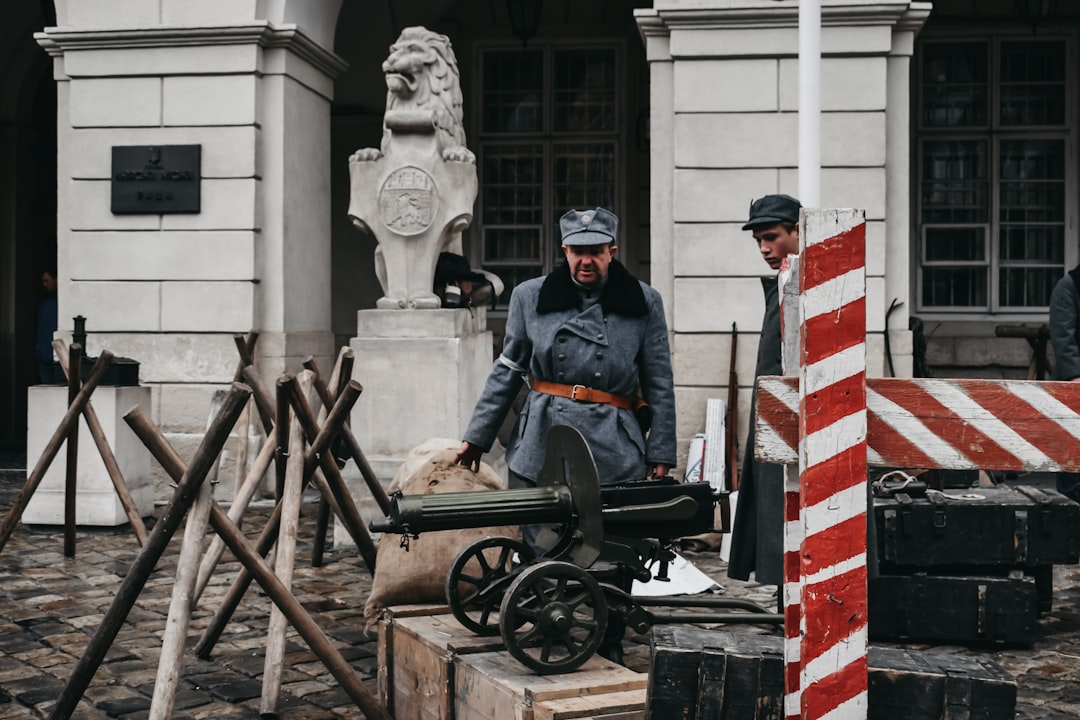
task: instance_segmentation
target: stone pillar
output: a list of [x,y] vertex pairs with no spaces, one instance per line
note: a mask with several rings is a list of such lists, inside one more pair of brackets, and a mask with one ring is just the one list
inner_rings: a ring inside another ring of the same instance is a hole
[[[91,401],[140,517],[152,515],[155,498],[149,452],[124,421],[122,416],[137,406],[149,414],[151,399],[150,387],[100,386],[94,391]],[[115,526],[126,524],[128,519],[85,421],[80,417],[78,448],[76,521],[78,525]],[[28,469],[32,468],[51,438],[68,408],[68,389],[66,385],[36,385],[28,389],[27,447]],[[22,522],[26,524],[62,525],[64,521],[66,466],[66,453],[61,447],[22,515]]]
[[[651,79],[652,259],[658,269],[670,265],[672,280],[664,299],[671,317],[680,455],[684,457],[693,436],[704,428],[707,399],[726,396],[728,366],[701,358],[729,358],[732,322],[738,327],[741,428],[747,427],[757,342],[764,306],[759,277],[770,273],[749,233],[742,230],[751,200],[769,193],[798,194],[798,5],[770,0],[655,0],[652,7],[634,11],[646,47]],[[837,0],[822,0],[822,207],[865,209],[867,221],[867,361],[872,375],[888,372],[884,350],[885,314],[894,296],[906,303],[909,247],[906,136],[906,129],[893,121],[908,114],[911,101],[904,88],[893,82],[894,34],[913,35],[930,10],[927,3],[874,0],[853,4]],[[901,355],[909,344],[903,335],[891,335]]]
[[[330,199],[329,114],[334,78],[345,66],[329,49],[338,3],[301,3],[296,13],[308,8],[324,13],[305,27],[303,18],[256,16],[262,3],[101,2],[64,4],[56,27],[37,35],[38,42],[53,58],[58,90],[58,231],[60,328],[65,331],[76,313],[87,318],[89,356],[104,350],[140,360],[142,381],[154,389],[153,418],[183,455],[192,450],[203,434],[213,391],[231,380],[237,361],[232,335],[258,330],[257,363],[267,379],[298,368],[300,359],[311,353],[328,366],[334,352],[330,321]],[[112,146],[201,145],[200,209],[197,213],[112,214],[110,207]],[[291,4],[284,1],[262,9],[272,14]]]
[[[893,30],[891,50],[888,57],[887,77],[888,87],[886,123],[886,183],[889,190],[886,197],[886,238],[911,238],[911,179],[912,175],[910,116],[910,68],[916,34],[929,15],[930,8],[924,3],[908,11]],[[914,300],[909,298],[912,242],[889,242],[886,246],[886,298],[899,298],[902,302],[887,319],[889,346],[895,377],[911,377],[913,370],[913,337],[908,325]]]

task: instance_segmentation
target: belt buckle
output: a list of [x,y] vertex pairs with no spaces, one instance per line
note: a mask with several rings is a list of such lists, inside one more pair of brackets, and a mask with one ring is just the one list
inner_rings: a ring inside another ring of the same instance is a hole
[[[587,389],[585,386],[578,384],[572,386],[570,398],[571,400],[578,401],[579,398],[577,396],[579,391],[581,391],[583,395]],[[584,401],[584,398],[581,399]]]

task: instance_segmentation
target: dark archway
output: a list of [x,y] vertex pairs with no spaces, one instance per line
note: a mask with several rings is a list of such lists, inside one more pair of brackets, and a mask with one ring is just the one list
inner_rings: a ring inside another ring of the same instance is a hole
[[51,75],[51,60],[35,41],[33,34],[55,20],[51,3],[46,0],[17,0],[7,14],[5,26],[0,32],[0,149],[0,326],[0,448],[22,448],[26,438],[26,388],[37,381],[34,353],[36,308],[42,293],[39,280],[42,271],[56,265],[57,164],[56,123],[57,104],[56,85]]

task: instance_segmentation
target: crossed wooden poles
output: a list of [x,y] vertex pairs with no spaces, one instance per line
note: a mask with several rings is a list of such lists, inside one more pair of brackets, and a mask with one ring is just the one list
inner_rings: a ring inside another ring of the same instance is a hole
[[5,546],[30,501],[62,446],[66,444],[67,454],[65,489],[64,556],[75,557],[77,462],[79,425],[78,418],[83,416],[127,517],[139,543],[144,545],[148,537],[146,530],[90,399],[107,372],[113,358],[111,352],[103,351],[93,366],[85,384],[81,383],[82,346],[76,342],[68,349],[60,339],[52,344],[68,379],[69,407],[42,453],[0,528],[0,551]]
[[[358,675],[290,591],[299,506],[305,485],[314,480],[328,507],[337,514],[352,537],[369,569],[374,572],[375,548],[330,450],[335,438],[341,438],[384,514],[389,512],[388,499],[345,421],[363,388],[341,371],[350,352],[344,348],[335,372],[340,392],[335,397],[319,376],[313,359],[307,359],[301,380],[287,374],[278,380],[276,404],[241,350],[243,368],[237,370],[249,384],[232,383],[188,467],[141,409],[135,408],[123,417],[177,485],[173,496],[140,551],[52,711],[51,720],[70,718],[153,570],[184,517],[188,517],[150,715],[154,720],[170,718],[192,605],[196,602],[226,545],[244,565],[196,648],[200,657],[207,658],[251,581],[257,581],[273,602],[264,676],[263,713],[273,713],[279,689],[286,623],[291,624],[368,719],[391,720],[380,704],[364,688]],[[229,435],[249,401],[253,397],[269,439],[241,487],[228,515],[214,499],[205,481]],[[276,453],[280,498],[254,545],[236,526],[250,496]],[[220,547],[211,546],[197,570],[198,550],[207,524],[216,532]],[[315,388],[325,407],[317,418],[307,399],[307,385]],[[276,541],[278,545],[276,575],[264,558]],[[237,342],[250,353],[249,342]]]

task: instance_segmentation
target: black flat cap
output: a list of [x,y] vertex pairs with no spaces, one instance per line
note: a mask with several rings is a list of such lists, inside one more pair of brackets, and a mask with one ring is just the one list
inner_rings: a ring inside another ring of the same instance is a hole
[[761,225],[770,225],[783,222],[798,224],[801,205],[800,201],[790,195],[782,194],[770,194],[753,201],[750,206],[748,221],[742,226],[742,230],[748,230]]

